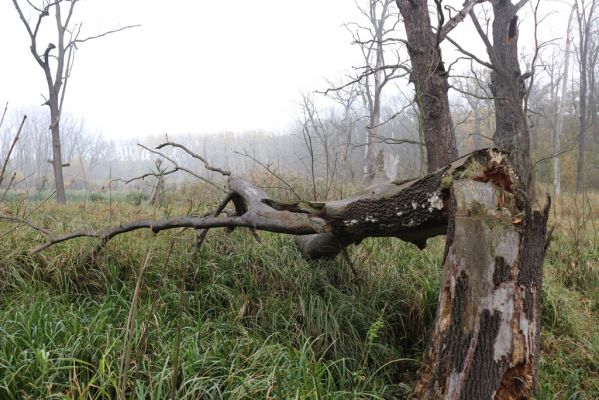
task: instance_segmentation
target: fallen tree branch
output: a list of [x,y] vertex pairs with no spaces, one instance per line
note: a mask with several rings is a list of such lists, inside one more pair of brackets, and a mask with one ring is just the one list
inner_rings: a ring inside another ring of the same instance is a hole
[[[439,170],[422,178],[399,182],[391,182],[371,187],[362,192],[347,199],[327,202],[310,202],[306,201],[282,202],[272,199],[261,189],[240,177],[229,175],[227,195],[212,214],[207,216],[183,216],[159,220],[138,220],[119,225],[105,230],[93,231],[85,230],[56,235],[46,230],[36,229],[33,224],[10,217],[1,219],[16,223],[23,223],[45,235],[47,241],[29,252],[35,254],[59,243],[82,237],[97,238],[98,242],[94,254],[101,250],[110,240],[119,235],[139,229],[150,229],[153,233],[175,228],[190,228],[199,230],[195,243],[201,245],[209,229],[223,227],[232,229],[240,227],[296,235],[296,242],[305,258],[333,258],[347,246],[358,243],[368,237],[395,237],[424,248],[429,237],[445,234],[447,229],[451,190],[455,181],[471,180],[485,182],[510,191],[516,191],[512,186],[517,184],[505,153],[492,149],[483,149],[461,158]],[[219,216],[231,200],[235,207],[235,214],[226,216]]]

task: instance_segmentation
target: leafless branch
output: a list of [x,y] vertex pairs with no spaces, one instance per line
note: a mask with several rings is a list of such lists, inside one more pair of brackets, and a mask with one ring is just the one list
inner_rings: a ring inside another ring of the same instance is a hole
[[0,119],[0,128],[1,128],[5,119],[6,114],[8,109],[8,105],[9,103],[7,102],[3,111],[2,116]]
[[178,143],[168,141],[155,147],[156,150],[158,150],[168,146],[179,148],[183,150],[192,157],[202,161],[206,169],[211,170],[209,171],[217,172],[225,176],[230,176],[232,172],[225,170],[221,169],[213,166],[208,162],[206,158],[192,151],[185,146]]
[[141,24],[134,24],[125,26],[98,34],[81,39],[74,39],[67,44],[65,50],[71,47],[75,47],[79,44],[92,40],[104,37],[108,35],[123,31],[132,28],[141,27]]
[[[24,125],[27,118],[26,114],[22,120],[22,121],[14,138],[5,157],[3,161],[2,167],[0,170],[0,186],[4,180],[7,167],[12,153],[21,134]],[[9,189],[11,185],[15,178],[13,177],[5,192]],[[4,197],[4,193],[3,195],[0,200]]]
[[[218,189],[224,192],[228,192],[225,189],[215,183],[204,177],[192,171],[187,168],[180,166],[179,163],[172,158],[157,150],[149,148],[144,145],[138,143],[138,146],[154,154],[158,155],[173,164],[175,170],[169,173],[169,174],[179,170],[186,172],[191,175],[204,182],[209,184]],[[160,145],[156,148],[162,148]]]
[[269,165],[262,162],[256,158],[247,153],[247,151],[243,152],[239,152],[235,151],[235,153],[248,158],[252,160],[259,165],[275,178],[285,185],[285,186],[298,200],[301,198],[299,195],[288,182],[275,171]]
[[438,37],[440,42],[445,39],[449,32],[455,28],[459,23],[463,21],[476,4],[484,2],[486,0],[467,0],[464,5],[462,9],[453,17],[443,25],[439,31]]
[[457,48],[457,50],[474,60],[480,64],[490,69],[494,70],[495,68],[492,64],[486,61],[484,61],[472,53],[466,50],[460,45],[455,41],[448,36],[444,37],[452,44]]

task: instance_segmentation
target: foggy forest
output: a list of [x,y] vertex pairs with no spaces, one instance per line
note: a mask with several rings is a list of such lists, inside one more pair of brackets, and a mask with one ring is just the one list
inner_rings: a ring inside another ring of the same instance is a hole
[[[0,399],[495,399],[599,399],[599,47],[599,0],[368,0],[264,4],[193,2],[162,6],[149,2],[136,21],[136,4],[125,5],[116,23],[102,23],[102,16],[115,14],[99,0],[5,0],[0,11],[5,48],[0,86]],[[168,30],[186,29],[194,46],[172,44],[161,24]],[[113,102],[123,115],[85,105]],[[193,56],[212,73],[191,72]],[[259,42],[248,39],[263,29],[270,39]],[[141,91],[121,82],[144,81]],[[297,15],[288,28],[282,16]],[[201,24],[214,24],[194,37]],[[298,23],[310,33],[293,32]],[[130,74],[128,64],[144,70]],[[243,120],[251,112],[258,122]],[[247,26],[234,22],[254,18]],[[162,35],[165,42],[147,43]],[[292,49],[296,39],[306,46]]]

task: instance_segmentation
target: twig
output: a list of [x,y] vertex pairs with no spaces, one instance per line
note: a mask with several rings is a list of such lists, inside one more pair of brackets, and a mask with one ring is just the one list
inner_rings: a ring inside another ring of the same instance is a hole
[[[13,140],[6,156],[3,162],[2,169],[1,167],[0,174],[0,185],[2,184],[5,177],[5,174],[8,163],[11,155],[14,149],[22,131],[22,129],[25,123],[27,116],[25,115]],[[0,125],[1,127],[1,122]]]
[[0,119],[0,128],[1,128],[5,119],[6,113],[7,113],[8,105],[9,103],[7,102],[3,111],[2,116]]
[[302,198],[298,194],[288,182],[274,171],[267,165],[262,162],[256,158],[250,155],[246,152],[239,152],[235,151],[235,153],[245,157],[249,158],[255,162],[263,168],[269,173],[286,186],[298,200]]
[[41,202],[32,210],[26,215],[22,219],[3,215],[0,215],[0,220],[3,220],[16,223],[16,226],[7,230],[7,231],[0,235],[0,239],[17,229],[19,225],[26,225],[33,229],[45,234],[49,237],[53,235],[50,231],[33,224],[27,219],[32,215],[44,204],[51,198],[56,194],[56,190],[55,190]]
[[69,42],[65,48],[66,51],[69,47],[77,47],[78,42],[79,43],[83,43],[92,40],[96,39],[101,38],[108,35],[126,30],[127,29],[135,28],[137,27],[141,27],[141,25],[139,24],[135,24],[133,25],[129,25],[115,29],[111,30],[95,35],[87,37],[83,39],[75,39]]
[[218,172],[226,176],[230,176],[232,172],[225,170],[221,169],[213,166],[202,156],[192,151],[185,146],[178,143],[168,141],[155,147],[156,150],[159,150],[166,146],[170,146],[179,148],[183,150],[187,153],[194,158],[198,159],[204,163],[206,169],[214,172]]
[[[226,193],[227,191],[222,187],[213,182],[206,178],[186,168],[179,165],[175,160],[161,152],[157,150],[149,148],[141,144],[137,145],[152,153],[160,156],[172,163],[174,166],[175,171],[169,172],[170,173],[180,170],[186,172],[191,175],[213,186]],[[228,171],[223,171],[223,175],[227,175],[224,172]],[[161,148],[160,146],[157,148]]]

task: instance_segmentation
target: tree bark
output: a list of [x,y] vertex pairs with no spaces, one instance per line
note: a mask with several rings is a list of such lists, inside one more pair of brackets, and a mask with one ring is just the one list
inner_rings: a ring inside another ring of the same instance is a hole
[[534,178],[530,155],[530,135],[523,104],[526,76],[521,74],[518,57],[518,18],[517,13],[521,6],[513,5],[511,0],[492,1],[494,16],[492,27],[493,35],[493,43],[490,56],[494,69],[491,73],[491,88],[494,98],[496,126],[494,137],[494,143],[502,149],[510,153],[517,173],[522,180],[530,197],[534,197]]
[[509,190],[475,181],[462,181],[454,183],[452,195],[453,208],[448,231],[444,271],[435,323],[421,373],[413,395],[418,399],[532,399],[536,396],[540,341],[541,289],[548,207],[542,212],[532,211],[528,203]]
[[58,109],[58,99],[56,102],[50,101],[50,116],[51,122],[50,126],[52,142],[52,161],[51,159],[55,181],[55,186],[57,198],[57,202],[60,204],[66,204],[66,194],[63,173],[63,165],[60,132],[60,113]]
[[427,155],[427,167],[429,174],[456,159],[458,155],[453,124],[450,112],[448,96],[448,75],[443,63],[437,35],[432,31],[427,0],[396,0],[403,19],[408,41],[408,51],[411,62],[412,71],[410,79],[415,84],[416,94],[416,100],[422,117],[424,138]]
[[[347,199],[322,203],[310,203],[312,208],[318,208],[320,212],[319,216],[324,219],[330,227],[326,233],[299,236],[295,239],[304,257],[314,259],[334,257],[350,244],[357,243],[368,237],[395,237],[414,244],[421,248],[426,247],[426,241],[429,237],[445,234],[448,225],[450,193],[453,183],[458,180],[474,180],[494,183],[500,186],[512,186],[514,177],[501,172],[510,168],[505,154],[493,149],[483,149],[465,156],[422,178],[400,182],[396,181],[371,187],[362,193],[353,196]],[[290,205],[284,206],[278,203],[280,209],[292,209]]]

